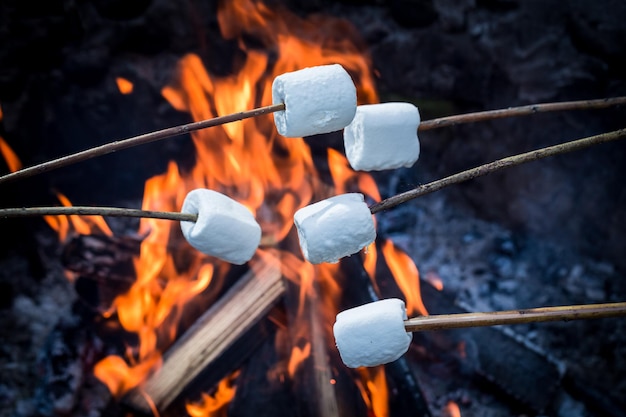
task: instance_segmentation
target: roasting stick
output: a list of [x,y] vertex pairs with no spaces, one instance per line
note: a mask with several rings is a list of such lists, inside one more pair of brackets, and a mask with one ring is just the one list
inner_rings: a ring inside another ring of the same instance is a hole
[[167,220],[197,222],[198,214],[176,212],[170,212],[154,211],[126,208],[106,207],[72,206],[70,207],[42,207],[12,208],[0,209],[0,218],[8,218],[49,215],[97,215],[115,217],[154,218]]
[[206,120],[180,125],[114,142],[109,143],[26,168],[14,172],[0,177],[0,184],[14,180],[26,178],[96,157],[132,147],[149,143],[203,129],[246,119],[279,111],[285,110],[285,103],[281,103],[242,112],[235,113]]
[[369,207],[372,214],[389,209],[415,198],[434,192],[451,185],[456,184],[494,172],[505,168],[514,166],[544,158],[556,155],[586,148],[598,144],[625,138],[626,136],[626,128],[615,131],[601,134],[531,151],[497,160],[426,184],[421,185],[413,189],[386,199]]
[[477,327],[556,321],[563,321],[626,316],[626,302],[615,303],[562,306],[492,312],[484,312],[438,315],[418,317],[404,321],[404,325],[407,332],[411,332]]
[[[598,144],[625,138],[626,134],[626,129],[619,130],[547,147],[497,160],[417,187],[404,193],[396,195],[370,206],[370,212],[374,214],[393,207],[410,200],[441,189],[451,185],[459,183],[497,171],[501,169],[544,158],[585,148]],[[0,209],[0,218],[8,218],[49,215],[97,215],[119,217],[142,217],[193,222],[197,221],[197,214],[174,212],[151,211],[125,208],[72,206],[73,207],[48,207],[8,208]]]
[[551,321],[588,319],[626,316],[626,302],[584,305],[574,305],[493,312],[484,312],[426,316],[407,319],[404,301],[396,298],[389,298],[350,308],[339,313],[333,326],[333,332],[339,353],[345,365],[352,368],[364,366],[375,366],[395,361],[408,351],[412,340],[412,332],[432,330],[453,329],[486,326],[505,325]]
[[[120,150],[211,127],[285,110],[285,103],[279,103],[264,107],[173,127],[109,143],[16,171],[12,173],[0,176],[0,184],[29,177]],[[465,123],[470,123],[508,117],[514,117],[530,115],[537,113],[557,111],[593,109],[601,109],[626,103],[626,97],[618,97],[604,99],[534,104],[504,109],[450,116],[421,122],[418,131],[428,130]]]
[[418,130],[423,131],[454,125],[491,120],[502,118],[525,116],[541,113],[560,111],[596,109],[606,108],[623,104],[626,104],[626,97],[617,97],[602,99],[561,102],[534,104],[516,107],[511,107],[502,109],[455,115],[424,121],[420,124]]

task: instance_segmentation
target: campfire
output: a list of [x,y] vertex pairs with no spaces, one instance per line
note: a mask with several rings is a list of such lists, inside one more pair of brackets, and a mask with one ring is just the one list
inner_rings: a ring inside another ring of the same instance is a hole
[[[57,242],[46,245],[62,248],[65,279],[81,296],[75,305],[89,305],[78,323],[58,325],[57,332],[76,331],[86,340],[77,344],[81,363],[89,368],[72,382],[79,385],[90,379],[108,392],[104,413],[207,416],[250,413],[265,410],[291,410],[302,415],[457,415],[472,402],[464,397],[441,397],[436,404],[425,381],[439,378],[419,369],[418,363],[453,361],[461,369],[469,355],[484,379],[512,398],[514,410],[554,411],[569,406],[605,410],[613,407],[612,398],[580,386],[580,374],[569,373],[548,353],[506,332],[491,328],[480,329],[480,337],[468,337],[465,329],[430,336],[429,332],[404,339],[411,331],[539,321],[555,313],[553,320],[623,315],[624,304],[603,302],[584,309],[585,300],[573,302],[568,310],[511,310],[504,322],[486,313],[467,313],[473,308],[462,304],[433,269],[421,276],[410,249],[390,238],[388,209],[444,188],[510,166],[623,137],[623,130],[523,153],[392,193],[378,189],[393,174],[363,170],[381,170],[380,159],[371,157],[385,149],[354,156],[355,149],[344,149],[340,127],[318,132],[297,130],[293,136],[281,130],[278,120],[291,106],[273,101],[273,81],[306,68],[341,66],[354,84],[358,108],[379,114],[376,72],[355,30],[343,19],[316,16],[303,18],[284,9],[249,0],[221,3],[216,12],[220,35],[233,52],[222,57],[228,70],[207,67],[207,57],[191,52],[180,57],[159,92],[170,113],[193,123],[141,136],[135,144],[176,142],[174,135],[189,134],[192,145],[184,150],[194,156],[168,161],[165,171],[146,180],[140,209],[129,215],[141,218],[139,225],[111,218],[117,214],[73,206],[69,190],[54,191],[62,207],[45,213],[45,222],[56,232]],[[304,235],[320,236],[308,221],[318,214],[304,212],[319,202],[335,202],[364,209],[363,221],[352,211],[323,230],[332,236],[354,222],[356,229],[370,221],[379,223],[376,239],[367,237],[345,253],[317,260],[310,252],[323,244],[313,239],[303,246]],[[372,325],[378,333],[369,335],[373,341],[388,328],[397,326],[396,339],[403,347],[382,359],[368,352],[366,362],[358,362],[366,347],[353,340],[357,327],[388,313],[370,306],[379,299],[396,299],[390,309],[404,313]],[[233,219],[212,242],[195,244],[187,227],[200,227],[201,209],[185,207],[195,190],[212,190],[192,205],[220,205],[223,216]],[[471,121],[556,110],[603,108],[621,103],[620,99],[542,105],[467,117]],[[76,387],[48,405],[47,413],[69,414],[90,409]],[[19,178],[23,165],[9,141],[0,140],[0,150],[12,174],[0,180]],[[117,94],[131,101],[140,91],[130,78],[118,74],[114,81]],[[462,118],[420,121],[419,116],[410,132],[465,122]],[[392,170],[412,167],[421,149],[409,155],[412,136],[402,146],[407,150]],[[373,317],[352,315],[354,321],[342,322],[349,308],[361,305],[378,313]],[[512,375],[525,372],[502,370],[520,360],[530,371],[515,384]],[[259,225],[258,240],[251,225],[238,242],[235,231],[242,223]],[[414,104],[387,112],[385,121],[404,111],[412,115]],[[33,174],[62,167],[62,163],[33,168]],[[347,339],[332,329],[335,322],[343,326]],[[501,348],[510,357],[489,359]],[[301,101],[316,93],[323,92],[313,85]],[[528,385],[547,384],[545,390],[528,389]],[[88,321],[91,334],[77,331]],[[346,128],[353,140],[362,131]],[[105,144],[97,154],[116,150]],[[96,301],[83,297],[96,292]],[[94,152],[71,163],[98,155]],[[469,371],[456,368],[457,376]],[[232,250],[221,249],[234,242]]]

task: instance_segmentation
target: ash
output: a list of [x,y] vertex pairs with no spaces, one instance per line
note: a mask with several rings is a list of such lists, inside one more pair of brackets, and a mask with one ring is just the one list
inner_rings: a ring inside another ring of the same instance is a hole
[[[379,234],[392,240],[414,258],[423,281],[440,280],[446,290],[455,295],[455,304],[468,311],[491,311],[561,305],[618,302],[624,300],[626,293],[624,282],[615,265],[608,260],[587,256],[568,247],[468,215],[467,209],[450,202],[450,193],[444,191],[420,198],[378,215]],[[604,392],[619,400],[626,397],[626,319],[608,319],[501,326],[503,331],[555,362],[569,378],[577,379],[594,392]],[[452,400],[461,406],[462,416],[505,416],[525,413],[524,409],[499,400],[495,390],[478,390],[471,370],[473,357],[472,346],[465,346],[466,351],[455,365],[449,357],[437,358],[427,355],[432,362],[421,365],[420,374],[422,386],[433,401],[431,405],[440,408],[445,416],[445,405]],[[568,390],[550,404],[550,415],[577,416],[601,415],[588,408],[578,394]],[[391,195],[406,188],[409,171],[389,175],[384,190]],[[613,415],[622,415],[618,408]],[[511,363],[514,373],[516,364]],[[606,399],[610,406],[615,405]]]

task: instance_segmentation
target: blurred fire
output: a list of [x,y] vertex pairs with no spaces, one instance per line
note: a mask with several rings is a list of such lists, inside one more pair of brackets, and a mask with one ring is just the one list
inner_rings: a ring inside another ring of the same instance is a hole
[[390,240],[383,243],[382,251],[386,261],[399,287],[402,291],[406,298],[407,312],[408,316],[419,314],[424,316],[429,315],[422,301],[420,290],[419,273],[417,268],[411,258],[405,253],[394,246]]
[[190,417],[225,417],[228,405],[233,398],[236,392],[236,387],[234,383],[240,372],[236,371],[222,380],[218,385],[214,395],[202,394],[202,400],[197,403],[191,403],[186,405],[186,410]]
[[[20,160],[16,154],[12,149],[1,136],[0,138],[0,151],[8,167],[10,172],[14,172],[22,168],[22,164]],[[1,113],[0,114],[0,120],[2,120]]]
[[[278,331],[277,340],[290,340],[287,354],[270,374],[282,379],[293,377],[308,360],[328,360],[319,353],[319,340],[334,351],[332,327],[342,296],[342,279],[339,264],[311,265],[303,260],[293,238],[293,215],[299,208],[332,195],[348,192],[361,192],[372,202],[380,201],[380,194],[372,175],[351,170],[345,157],[336,150],[328,149],[328,168],[333,184],[325,184],[315,167],[311,150],[303,138],[287,139],[277,134],[271,114],[191,133],[196,152],[196,164],[188,169],[170,161],[166,172],[146,181],[142,209],[179,212],[186,194],[196,188],[209,188],[226,194],[248,207],[262,226],[264,243],[281,247],[282,273],[299,290],[295,329],[289,337]],[[179,60],[176,79],[162,89],[162,95],[174,109],[191,114],[194,122],[271,104],[271,84],[277,75],[311,66],[339,63],[350,73],[356,84],[359,104],[378,102],[369,59],[354,28],[343,19],[315,16],[303,19],[285,10],[268,6],[256,0],[237,0],[220,2],[217,19],[224,39],[237,39],[242,58],[235,61],[234,75],[219,78],[207,71],[200,56],[190,53]],[[139,234],[145,237],[134,263],[137,279],[128,292],[117,297],[104,317],[117,320],[125,330],[138,336],[137,346],[128,347],[125,357],[111,355],[95,366],[95,375],[106,384],[113,395],[120,396],[138,385],[161,364],[161,354],[177,337],[178,325],[186,305],[203,292],[205,299],[214,299],[224,284],[229,265],[193,250],[183,238],[178,224],[167,220],[141,219]],[[427,314],[419,294],[419,274],[411,258],[388,241],[382,244],[382,254],[406,299],[409,314]],[[384,367],[356,370],[355,381],[371,414],[379,417],[388,416],[388,394]],[[236,374],[221,382],[214,396],[204,396],[202,404],[189,404],[186,411],[193,416],[223,415],[226,405],[234,395]],[[112,233],[105,222],[92,218],[49,216],[47,220],[63,241],[71,225],[79,234],[97,229],[106,234]],[[364,265],[375,289],[378,252],[374,243],[364,253]],[[121,94],[132,92],[132,83],[119,77],[116,81]],[[66,197],[58,194],[62,204],[70,204]],[[254,46],[249,46],[245,39],[254,39]],[[320,340],[310,338],[314,332]]]
[[126,79],[121,77],[117,77],[116,79],[116,83],[119,90],[121,94],[127,95],[132,93],[134,88],[134,86],[132,82]]
[[[44,219],[52,229],[56,231],[61,242],[65,241],[70,231],[74,231],[81,235],[89,235],[95,233],[102,233],[108,236],[113,236],[113,233],[105,221],[102,216],[88,215],[72,215],[68,216],[62,215],[45,215]],[[57,192],[57,197],[63,206],[71,208],[72,204],[64,194]]]
[[461,412],[459,407],[457,403],[453,401],[449,401],[446,405],[444,409],[444,415],[448,417],[461,417]]
[[440,276],[436,273],[432,271],[430,271],[426,273],[425,280],[431,284],[436,290],[441,291],[444,289],[444,285],[442,280]]

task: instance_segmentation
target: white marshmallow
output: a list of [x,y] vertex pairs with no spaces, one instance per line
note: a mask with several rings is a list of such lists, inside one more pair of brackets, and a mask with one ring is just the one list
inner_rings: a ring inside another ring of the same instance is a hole
[[233,199],[212,190],[204,189],[195,189],[187,194],[180,212],[198,214],[197,222],[181,221],[181,229],[186,240],[196,249],[201,252],[224,260],[234,264],[243,264],[252,258],[260,242],[261,236],[261,228],[247,208]]
[[404,301],[398,299],[385,299],[346,310],[338,314],[333,329],[337,346],[342,360],[346,366],[353,368],[364,366],[371,367],[395,361],[407,351],[412,339],[412,333],[407,333],[403,324],[407,317]]
[[393,169],[404,167],[411,167],[418,159],[420,152],[420,146],[417,134],[417,129],[420,122],[420,116],[417,107],[409,103],[385,103],[381,104],[363,105],[357,107],[356,115],[350,124],[344,130],[344,143],[346,155],[353,169],[367,171]]
[[305,207],[297,211],[294,216],[294,221],[297,228],[300,244],[304,256],[310,263],[336,262],[341,258],[358,252],[364,247],[373,242],[376,237],[376,232],[372,215],[364,200],[364,195],[357,193],[348,193],[326,199]]
[[356,110],[356,88],[350,76],[340,64],[334,64],[307,68],[283,74],[275,78],[272,86],[273,104],[285,103],[286,110],[274,113],[274,120],[278,132],[285,137],[300,137],[331,132],[341,130],[352,121]]

